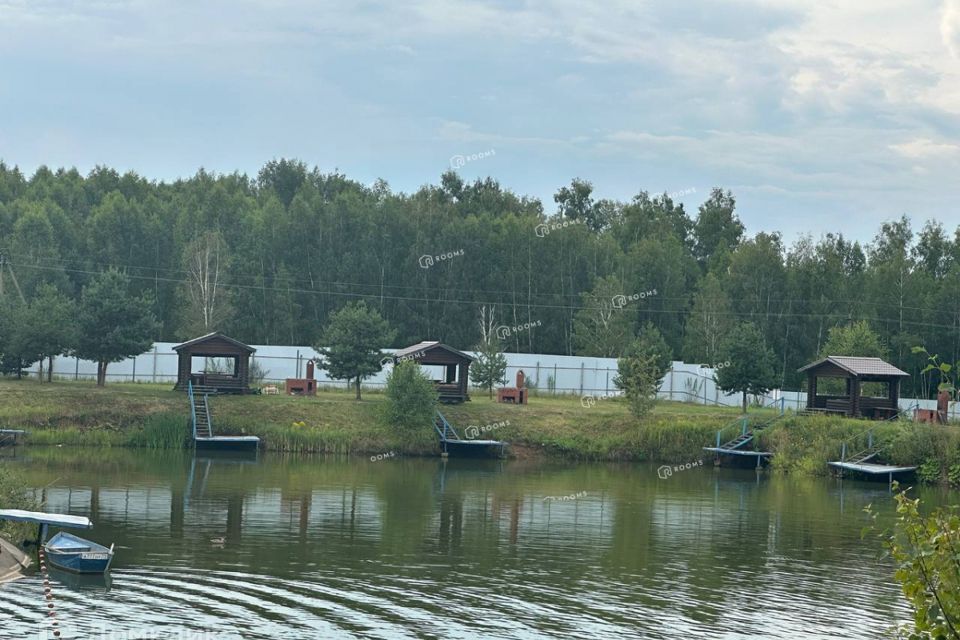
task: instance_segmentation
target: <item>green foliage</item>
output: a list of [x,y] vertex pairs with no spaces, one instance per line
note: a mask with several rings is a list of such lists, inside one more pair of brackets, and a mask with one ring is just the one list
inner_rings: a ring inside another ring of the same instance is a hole
[[[938,508],[928,515],[920,514],[920,500],[908,498],[907,491],[898,491],[895,495],[897,518],[892,532],[882,534],[884,542],[897,566],[895,576],[913,609],[914,615],[912,628],[902,629],[910,638],[937,640],[951,638],[960,639],[960,515],[955,505],[946,509]],[[865,510],[876,518],[869,505]]]
[[725,193],[720,189],[714,189],[706,202],[700,205],[698,215],[693,228],[695,256],[706,265],[715,257],[734,250],[742,239],[745,228],[735,213],[735,199],[729,191]]
[[469,369],[470,378],[474,385],[488,391],[488,395],[492,398],[494,386],[506,383],[506,375],[507,361],[501,350],[500,343],[492,336],[488,341],[482,343],[476,347],[476,356]]
[[631,345],[626,354],[618,360],[618,373],[613,381],[616,387],[623,391],[630,405],[631,412],[636,418],[641,418],[649,413],[656,404],[656,394],[660,384],[662,372],[658,363],[658,356],[656,352],[657,341],[636,339]]
[[651,322],[647,322],[640,330],[636,338],[631,342],[626,351],[626,355],[651,357],[656,370],[657,382],[658,389],[660,380],[670,369],[672,361],[672,351],[658,328]]
[[183,449],[187,444],[189,437],[189,429],[188,422],[183,415],[172,413],[160,413],[147,416],[144,420],[142,429],[133,431],[130,436],[127,446],[155,449]]
[[827,340],[821,349],[820,356],[825,357],[832,355],[837,356],[851,356],[874,357],[889,359],[889,350],[882,340],[879,334],[872,330],[869,323],[865,320],[859,320],[846,325],[830,328]]
[[712,367],[722,361],[720,357],[720,347],[722,339],[730,330],[733,324],[732,309],[729,298],[723,290],[720,279],[712,273],[708,273],[700,282],[693,300],[693,306],[686,327],[683,355],[687,362],[707,364]]
[[940,480],[942,472],[940,464],[937,460],[931,460],[927,459],[917,469],[917,475],[923,482],[930,483],[934,483]]
[[[86,175],[40,167],[31,178],[10,167],[0,166],[0,245],[28,302],[45,282],[76,302],[91,273],[113,264],[130,275],[129,296],[151,295],[160,326],[152,337],[169,342],[189,338],[210,325],[251,344],[314,344],[317,326],[357,295],[367,300],[396,331],[400,345],[436,337],[459,349],[477,344],[482,335],[469,308],[480,299],[495,304],[501,318],[534,318],[543,324],[512,341],[510,349],[552,354],[602,352],[582,342],[585,299],[605,280],[623,282],[623,296],[656,290],[659,294],[627,304],[622,315],[632,335],[649,320],[655,324],[672,350],[690,362],[718,364],[721,339],[741,320],[756,322],[764,343],[775,353],[778,372],[787,389],[799,389],[804,377],[796,370],[819,355],[837,318],[869,322],[895,365],[913,374],[928,364],[909,348],[919,343],[951,365],[958,357],[954,334],[941,326],[960,314],[960,243],[935,220],[914,233],[907,218],[884,223],[866,248],[838,233],[826,233],[818,240],[802,237],[787,247],[775,232],[746,237],[732,192],[715,188],[692,209],[641,189],[624,201],[604,200],[584,177],[562,186],[553,202],[515,193],[486,176],[468,181],[452,172],[410,193],[395,192],[381,182],[369,186],[337,172],[326,173],[292,158],[268,162],[257,175],[196,173],[171,184],[99,166]],[[212,306],[192,299],[191,263],[213,276],[219,263],[223,283]],[[422,269],[417,258],[466,248],[465,256]],[[904,378],[901,397],[929,394],[926,377]],[[534,230],[554,213],[571,224],[538,238]],[[1,345],[0,367],[14,374],[23,363]],[[9,269],[4,271],[4,301],[18,298]],[[188,261],[207,245],[217,260]],[[626,346],[611,336],[601,350]],[[11,323],[1,318],[0,344]]]
[[[0,507],[12,509],[37,510],[37,505],[27,492],[25,484],[21,477],[6,467],[0,466]],[[16,544],[28,539],[34,538],[36,533],[35,528],[29,524],[0,521],[0,536]]]
[[601,357],[616,357],[622,354],[628,343],[633,332],[634,319],[627,309],[622,308],[614,303],[616,297],[625,295],[623,282],[612,276],[597,279],[592,290],[581,295],[581,309],[575,313],[573,327],[574,344],[577,354]]
[[386,391],[387,403],[386,413],[389,424],[405,433],[429,429],[434,419],[437,402],[437,393],[433,383],[416,362],[408,360],[397,363],[387,377]]
[[396,333],[375,309],[368,308],[364,300],[348,304],[339,310],[330,314],[329,321],[322,338],[322,343],[314,348],[321,354],[321,366],[326,369],[332,379],[356,380],[356,399],[361,400],[361,381],[380,371],[383,357],[380,348],[394,341]]
[[22,370],[38,358],[38,354],[24,353],[24,345],[21,336],[27,333],[26,322],[25,305],[18,300],[9,297],[0,301],[0,372],[7,374],[16,374],[19,379],[22,375]]
[[717,387],[727,392],[740,392],[742,396],[742,410],[747,411],[747,394],[762,395],[776,386],[779,382],[776,375],[776,363],[774,354],[764,343],[763,336],[755,324],[744,322],[733,329],[721,344],[720,354],[724,362],[729,361],[731,365],[725,366],[716,372]]
[[933,484],[948,481],[951,467],[960,463],[960,429],[953,425],[941,425],[925,423],[914,423],[900,422],[903,426],[900,432],[884,447],[884,454],[892,464],[919,465],[917,475],[924,482]]
[[57,290],[55,286],[47,283],[39,283],[31,298],[24,303],[16,299],[0,300],[0,327],[4,328],[0,336],[0,353],[6,354],[8,362],[4,368],[15,372],[39,360],[42,366],[45,359],[65,353],[74,342],[74,313],[72,301]]
[[956,385],[954,380],[953,367],[951,364],[942,361],[937,354],[930,354],[923,346],[913,346],[911,352],[915,354],[921,354],[927,359],[927,365],[920,371],[922,376],[932,371],[936,372],[939,379],[938,387],[938,391],[948,391],[952,397],[956,397]]
[[130,279],[119,271],[109,270],[95,277],[83,290],[78,311],[77,334],[74,351],[78,357],[98,362],[97,382],[99,386],[105,385],[107,365],[144,352],[150,348],[158,330],[158,324],[151,310],[152,302],[147,296],[135,296],[130,294]]

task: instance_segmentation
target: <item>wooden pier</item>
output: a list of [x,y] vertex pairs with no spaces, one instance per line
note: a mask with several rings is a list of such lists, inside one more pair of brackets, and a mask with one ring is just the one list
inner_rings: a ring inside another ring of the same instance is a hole
[[254,436],[213,436],[212,417],[210,410],[208,393],[194,393],[192,382],[188,382],[188,394],[190,402],[191,414],[192,432],[195,448],[199,450],[244,451],[256,451],[259,447],[260,438]]
[[506,442],[496,440],[474,439],[462,439],[453,427],[442,414],[437,411],[434,425],[439,437],[444,456],[452,453],[466,457],[490,457],[490,452],[494,449],[498,449],[496,457],[503,457]]

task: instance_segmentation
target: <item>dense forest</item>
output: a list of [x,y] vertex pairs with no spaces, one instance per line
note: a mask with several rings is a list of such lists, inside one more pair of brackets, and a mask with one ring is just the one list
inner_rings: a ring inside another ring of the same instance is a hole
[[[395,347],[433,338],[467,350],[494,326],[508,351],[617,356],[631,337],[650,323],[658,328],[677,359],[713,364],[720,339],[739,321],[754,322],[777,357],[780,378],[787,389],[799,385],[796,369],[819,354],[831,328],[864,319],[881,338],[893,363],[916,375],[927,362],[910,348],[921,344],[951,363],[960,359],[960,231],[952,239],[939,222],[928,221],[916,232],[907,218],[880,223],[872,241],[862,246],[838,233],[802,238],[787,247],[778,233],[760,232],[750,238],[736,213],[734,194],[716,188],[693,212],[668,197],[640,191],[629,203],[595,197],[590,182],[578,179],[556,191],[552,204],[514,194],[489,178],[468,183],[451,171],[412,194],[396,193],[383,180],[369,186],[289,160],[267,162],[254,179],[242,174],[216,175],[202,170],[192,177],[166,184],[100,166],[85,177],[75,170],[40,168],[31,176],[0,162],[0,247],[5,265],[0,283],[5,305],[13,298],[13,280],[27,300],[46,282],[74,298],[93,275],[112,267],[122,271],[151,305],[158,321],[156,340],[175,341],[217,329],[253,344],[314,344],[331,312],[358,298],[375,307],[398,333]],[[903,394],[923,393],[917,376]]]

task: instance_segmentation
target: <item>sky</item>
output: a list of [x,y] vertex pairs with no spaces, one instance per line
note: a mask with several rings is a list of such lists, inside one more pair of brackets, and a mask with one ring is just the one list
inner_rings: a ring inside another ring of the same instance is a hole
[[627,200],[640,191],[673,193],[693,213],[714,186],[732,190],[748,232],[781,231],[786,239],[834,232],[869,241],[883,222],[907,214],[917,230],[930,217],[941,221],[952,235],[960,218],[960,0],[691,0],[683,2],[628,0],[441,1],[173,0],[0,0],[0,159],[31,174],[40,165],[89,170],[98,163],[163,181],[192,175],[199,169],[254,174],[269,159],[287,157],[370,184],[383,177],[393,189],[408,192],[434,182],[453,164],[466,179],[491,176],[516,193],[542,198],[547,212],[555,211],[552,195],[575,176],[592,181],[597,197]]

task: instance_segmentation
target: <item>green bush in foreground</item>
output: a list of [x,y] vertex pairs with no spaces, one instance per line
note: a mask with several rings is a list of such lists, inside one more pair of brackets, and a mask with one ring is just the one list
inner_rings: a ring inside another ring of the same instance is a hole
[[643,340],[638,338],[632,342],[623,356],[617,360],[618,373],[613,382],[624,394],[628,400],[631,413],[638,418],[644,417],[652,410],[656,403],[656,395],[663,372],[658,363],[660,356],[655,352],[656,346],[651,346],[649,340]]
[[389,424],[405,433],[410,433],[424,430],[433,423],[437,400],[437,393],[433,384],[417,363],[410,360],[398,362],[388,376],[386,386],[386,394],[387,398],[386,415]]
[[[25,484],[21,477],[8,469],[0,467],[0,508],[35,510],[37,506],[26,490]],[[23,523],[0,521],[0,535],[10,541],[18,544],[24,540],[31,538],[35,533],[33,526]]]
[[[902,629],[910,639],[960,639],[960,515],[955,506],[936,510],[926,517],[919,513],[920,499],[909,499],[904,491],[895,495],[898,515],[893,532],[882,534],[886,546],[897,564],[895,575],[913,609],[914,619],[912,628]],[[865,510],[876,518],[869,505]]]

